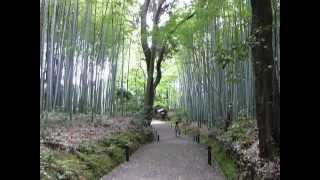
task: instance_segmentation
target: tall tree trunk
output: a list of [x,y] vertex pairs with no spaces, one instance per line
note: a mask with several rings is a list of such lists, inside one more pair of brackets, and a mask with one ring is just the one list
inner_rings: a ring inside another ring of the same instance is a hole
[[125,39],[124,30],[122,33],[123,37],[122,35],[122,48],[121,52],[122,56],[121,54],[122,59],[121,70],[121,89],[120,87],[121,91],[120,91],[121,93],[120,98],[121,112],[121,116],[125,115],[124,114],[124,76],[123,78],[124,70],[124,47]]
[[[153,105],[155,96],[155,92],[156,88],[160,81],[161,77],[161,63],[163,59],[164,53],[164,47],[162,47],[157,38],[156,35],[158,32],[159,27],[158,26],[161,14],[162,6],[166,0],[159,0],[156,7],[155,1],[150,8],[153,7],[153,31],[151,48],[149,47],[147,42],[148,36],[146,20],[148,10],[150,4],[150,0],[145,0],[145,1],[141,8],[141,42],[144,54],[147,67],[147,83],[144,98],[144,119],[147,120],[149,125],[150,125],[152,119],[153,109]],[[153,78],[155,61],[158,56],[157,65],[156,63],[157,76],[154,82]],[[160,52],[156,51],[160,46],[161,48]]]
[[145,93],[144,98],[144,113],[145,117],[144,118],[150,123],[151,123],[152,115],[152,110],[154,101],[154,97],[155,93],[154,92],[153,75],[154,70],[153,67],[154,64],[152,60],[150,60],[150,66],[153,68],[149,68],[147,71],[147,81]]
[[273,13],[274,13],[273,18],[273,48],[274,58],[273,63],[274,61],[273,76],[273,99],[274,97],[273,106],[274,115],[273,118],[273,122],[272,126],[273,138],[278,146],[280,145],[280,99],[279,76],[280,76],[277,71],[277,68],[280,66],[279,61],[280,58],[278,54],[279,39],[278,34],[278,7],[278,0],[274,0],[272,1]]
[[[89,30],[91,23],[91,5],[89,1],[86,1],[85,19],[83,23],[84,35],[84,48],[85,46],[84,55],[84,69],[82,75],[82,82],[81,80],[82,86],[82,92],[80,98],[80,102],[79,111],[83,113],[87,113],[88,92],[88,69],[89,63],[88,65],[89,59],[88,60],[89,54]],[[90,10],[90,14],[89,12]]]
[[[131,48],[130,48],[129,48],[128,62],[127,67],[127,78],[126,85],[126,89],[129,90],[129,76],[130,68],[129,70],[130,64],[131,50]],[[129,47],[131,47],[132,40],[130,37],[129,46]],[[128,113],[128,107],[126,107],[126,113]]]
[[[63,22],[63,28],[61,37],[60,50],[60,55],[58,61],[58,68],[57,73],[58,71],[57,78],[55,88],[56,88],[55,91],[53,106],[53,108],[57,108],[56,107],[58,96],[60,94],[58,94],[61,83],[62,71],[64,58],[63,56],[64,52],[63,52],[65,47],[64,46],[64,42],[65,34],[67,23],[67,17],[69,17],[69,13],[71,6],[71,1],[69,5],[70,6],[66,7],[68,12],[64,13],[64,17],[62,18]],[[65,4],[67,4],[66,1]]]
[[77,33],[78,17],[79,13],[78,0],[76,2],[76,11],[74,15],[73,16],[72,28],[73,36],[71,36],[70,46],[72,47],[71,50],[69,58],[69,67],[70,65],[69,72],[69,79],[68,86],[69,84],[68,91],[68,106],[70,122],[72,120],[73,108],[73,100],[74,86],[73,82],[74,78],[74,66],[75,50]]
[[256,116],[257,120],[258,130],[260,157],[265,158],[271,158],[272,154],[272,131],[271,127],[273,115],[272,106],[273,102],[272,85],[273,76],[272,72],[273,64],[272,39],[272,17],[271,0],[251,0],[252,10],[252,25],[251,34],[253,37],[255,42],[253,43],[252,50],[253,65],[255,86],[256,108]]
[[274,74],[273,83],[273,105],[272,103],[273,114],[272,129],[272,133],[273,139],[278,146],[280,145],[280,92],[278,84],[278,80],[275,73],[276,73],[274,68],[274,71],[273,76]]
[[44,67],[44,60],[43,56],[44,52],[44,44],[47,37],[46,38],[47,20],[47,10],[48,4],[47,6],[46,0],[43,0],[41,4],[42,4],[41,13],[41,19],[40,26],[41,30],[40,41],[40,111],[41,113],[44,109],[43,107],[44,85]]
[[151,49],[148,47],[147,38],[147,32],[146,25],[147,27],[146,20],[147,14],[150,2],[150,0],[145,0],[145,1],[141,8],[141,42],[144,54],[147,67],[147,83],[144,98],[144,119],[150,122],[152,117],[152,110],[154,94],[153,89],[153,81],[154,63],[154,59],[152,55]]
[[53,52],[54,40],[54,33],[56,14],[57,0],[54,0],[53,11],[51,15],[52,16],[50,34],[50,49],[48,53],[49,53],[48,62],[48,66],[47,71],[48,75],[47,84],[47,103],[46,107],[48,111],[51,111],[52,109],[52,84],[53,64],[53,56],[54,50]]

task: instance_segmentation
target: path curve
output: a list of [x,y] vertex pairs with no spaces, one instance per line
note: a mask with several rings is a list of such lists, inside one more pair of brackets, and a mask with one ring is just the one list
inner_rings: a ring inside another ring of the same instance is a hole
[[207,151],[205,145],[196,144],[189,138],[181,136],[182,137],[176,137],[173,130],[164,121],[152,120],[152,126],[156,128],[160,137],[160,142],[154,142],[141,147],[130,157],[130,161],[122,164],[116,168],[107,175],[102,178],[102,180],[222,180],[224,179],[215,167],[212,167],[207,164]]

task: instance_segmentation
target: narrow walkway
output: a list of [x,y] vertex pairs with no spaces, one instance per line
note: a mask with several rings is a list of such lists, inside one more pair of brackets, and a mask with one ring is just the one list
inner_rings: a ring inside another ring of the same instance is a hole
[[160,142],[154,142],[146,145],[140,148],[130,157],[130,161],[119,166],[107,175],[102,178],[102,180],[222,180],[224,179],[219,173],[217,169],[208,165],[207,162],[207,152],[206,147],[193,142],[190,138],[184,137],[176,137],[173,130],[164,121],[152,120],[152,126],[156,128],[160,137]]

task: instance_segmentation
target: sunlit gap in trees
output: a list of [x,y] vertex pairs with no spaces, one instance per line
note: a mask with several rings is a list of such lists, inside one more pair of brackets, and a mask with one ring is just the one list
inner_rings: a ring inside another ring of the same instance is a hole
[[163,121],[157,120],[153,120],[151,123],[151,125],[161,124],[165,124],[165,122]]

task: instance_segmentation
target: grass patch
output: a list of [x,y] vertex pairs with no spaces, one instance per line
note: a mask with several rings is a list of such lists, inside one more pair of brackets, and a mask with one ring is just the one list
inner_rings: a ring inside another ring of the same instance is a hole
[[238,172],[236,162],[232,157],[228,156],[227,152],[224,150],[223,146],[218,143],[217,140],[213,139],[214,138],[209,138],[203,135],[201,135],[200,141],[203,145],[204,144],[211,146],[212,150],[211,151],[212,154],[214,159],[217,163],[223,173],[228,180],[233,180],[237,179],[237,176]]
[[83,142],[76,151],[71,153],[67,152],[48,149],[41,151],[40,156],[40,175],[41,179],[46,180],[88,180],[86,179],[97,180],[99,179],[121,163],[125,161],[124,150],[124,145],[128,145],[131,153],[137,150],[139,146],[152,140],[152,131],[150,130],[136,131],[131,130],[123,132],[116,133],[97,142]]
[[66,179],[82,180],[94,177],[93,175],[88,169],[85,163],[86,162],[84,162],[77,158],[77,156],[69,153],[56,151],[51,151],[51,150],[41,154],[43,155],[40,158],[40,175],[41,179],[46,180],[68,180]]
[[203,144],[207,145],[212,147],[211,151],[213,158],[226,178],[226,179],[231,180],[235,180],[237,179],[238,171],[236,160],[231,156],[229,156],[227,152],[223,147],[217,140],[213,138],[208,138],[207,134],[203,134],[196,128],[192,128],[189,126],[183,124],[181,128],[183,133],[186,132],[186,134],[192,137],[195,135],[200,133],[200,143]]

